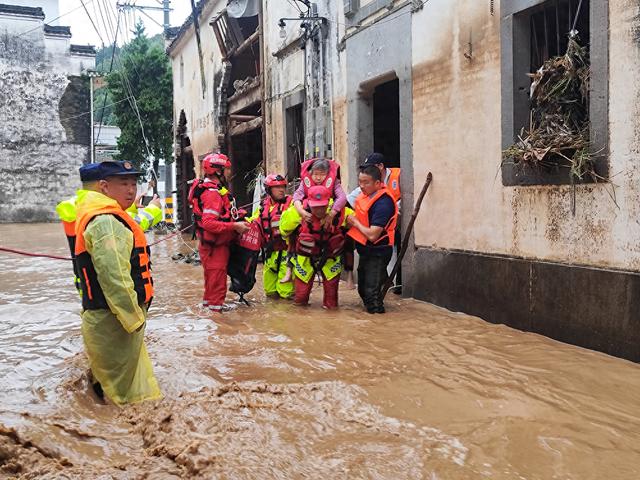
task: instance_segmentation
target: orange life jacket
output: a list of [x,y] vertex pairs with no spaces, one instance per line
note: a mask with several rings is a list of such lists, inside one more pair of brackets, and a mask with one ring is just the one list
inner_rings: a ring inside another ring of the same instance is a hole
[[[376,242],[371,242],[356,228],[352,226],[347,235],[362,245],[373,245],[378,246],[389,245],[393,245],[395,240],[395,232],[397,220],[397,205],[394,200],[394,214],[384,228],[384,232]],[[370,197],[362,193],[356,198],[355,213],[356,217],[365,227],[369,227],[369,211],[375,202],[380,199],[383,195],[387,195],[393,199],[393,194],[389,191],[388,187],[384,187],[376,192],[373,196]]]
[[265,248],[268,254],[272,252],[283,251],[287,249],[287,243],[282,239],[279,228],[280,220],[282,213],[292,204],[292,196],[287,196],[284,202],[275,202],[269,194],[261,205],[260,214],[260,223],[261,229],[265,242]]
[[392,196],[396,203],[401,197],[400,182],[400,178],[401,168],[390,168],[390,175],[387,182],[386,186],[389,191],[388,193]]
[[68,243],[71,255],[74,274],[75,276],[74,283],[76,288],[80,293],[82,290],[77,263],[75,255],[76,235],[75,231],[76,223],[75,221],[70,222],[64,221],[60,221],[63,225],[64,230]]
[[[338,163],[331,159],[327,159],[329,164],[329,171],[326,178],[321,184],[327,188],[332,193],[332,197],[334,197],[334,188],[336,181],[340,179],[340,167]],[[308,189],[315,185],[311,177],[311,169],[317,158],[313,158],[305,161],[301,166],[301,178],[304,189],[305,199],[308,195]]]
[[76,234],[75,255],[82,288],[82,302],[84,310],[109,309],[108,305],[100,284],[90,255],[87,251],[84,239],[84,233],[88,224],[98,215],[109,214],[113,215],[133,233],[134,243],[130,258],[131,268],[131,277],[133,281],[139,304],[150,304],[154,293],[150,264],[150,249],[142,229],[125,211],[118,207],[107,205],[91,209],[81,214],[76,221]]

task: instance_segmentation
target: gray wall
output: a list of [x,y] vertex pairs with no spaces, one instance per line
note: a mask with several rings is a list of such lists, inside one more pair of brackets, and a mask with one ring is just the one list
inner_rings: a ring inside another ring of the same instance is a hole
[[[412,63],[411,40],[412,17],[407,11],[412,7],[408,5],[389,16],[365,28],[350,36],[345,40],[347,81],[347,118],[349,165],[349,190],[357,186],[357,166],[373,148],[373,106],[372,97],[374,88],[379,85],[395,78],[399,78],[400,114],[400,165],[402,169],[401,185],[403,206],[413,206],[413,155],[412,140],[413,136],[412,123],[413,112],[412,87]],[[403,264],[403,285],[411,284],[411,247]],[[403,232],[410,215],[403,215]],[[404,293],[411,295],[408,288]]]
[[78,167],[89,159],[90,130],[89,115],[83,113],[89,111],[89,89],[87,80],[78,76],[71,76],[57,67],[68,63],[68,53],[53,54],[45,51],[44,32],[37,28],[28,34],[23,33],[38,24],[9,20],[3,26],[3,41],[0,47],[0,222],[28,222],[56,220],[54,206],[61,200],[72,195],[79,186]]

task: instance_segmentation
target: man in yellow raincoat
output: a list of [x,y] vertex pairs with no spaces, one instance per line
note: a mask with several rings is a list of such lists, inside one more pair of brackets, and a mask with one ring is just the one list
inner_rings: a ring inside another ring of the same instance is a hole
[[[68,242],[72,257],[75,257],[75,223],[77,214],[76,209],[76,205],[80,196],[84,196],[88,190],[96,191],[100,173],[100,163],[94,163],[81,166],[79,170],[82,189],[78,190],[75,196],[62,201],[56,206],[56,211],[63,225]],[[162,220],[162,210],[160,202],[158,198],[154,196],[149,205],[145,207],[135,202],[127,209],[127,213],[136,221],[144,231],[148,230]],[[76,270],[75,259],[74,260],[75,286],[81,294],[80,279]]]
[[153,296],[153,285],[150,268],[149,248],[142,228],[124,211],[135,201],[137,173],[129,162],[102,162],[99,169],[98,191],[84,191],[78,196],[77,206],[75,255],[82,291],[82,333],[94,380],[94,389],[99,395],[102,391],[110,400],[119,405],[162,398],[143,340],[148,308]]

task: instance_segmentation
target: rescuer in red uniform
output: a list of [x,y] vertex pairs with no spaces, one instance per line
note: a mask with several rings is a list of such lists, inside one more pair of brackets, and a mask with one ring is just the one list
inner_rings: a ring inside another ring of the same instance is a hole
[[199,250],[201,262],[204,270],[204,279],[205,287],[203,301],[204,306],[214,312],[220,313],[226,308],[224,303],[227,290],[227,269],[230,244],[240,235],[246,232],[250,227],[246,221],[238,219],[233,198],[228,190],[226,185],[225,170],[232,166],[229,160],[224,154],[210,154],[202,161],[202,167],[204,178],[196,180],[193,184],[189,195],[189,199],[193,206],[197,234],[199,239]]

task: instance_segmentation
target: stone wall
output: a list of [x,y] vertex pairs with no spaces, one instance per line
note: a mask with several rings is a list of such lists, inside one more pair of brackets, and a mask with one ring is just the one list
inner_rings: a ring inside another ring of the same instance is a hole
[[[31,222],[56,220],[54,206],[62,199],[72,195],[79,186],[78,167],[89,160],[90,130],[90,117],[87,113],[90,108],[88,79],[81,77],[79,71],[72,71],[59,65],[69,65],[70,50],[54,55],[47,51],[42,19],[25,16],[3,16],[0,11],[0,121],[0,222]],[[88,55],[83,64],[93,64],[93,57]]]

